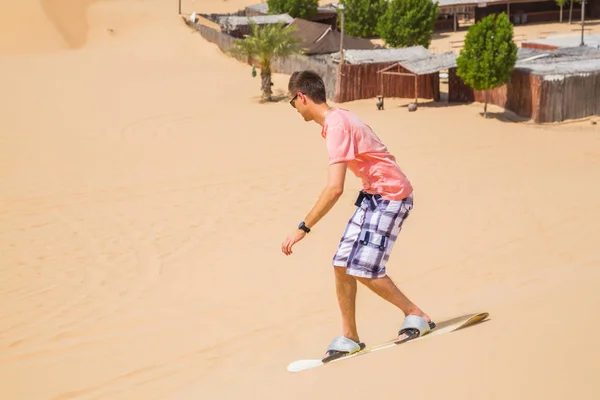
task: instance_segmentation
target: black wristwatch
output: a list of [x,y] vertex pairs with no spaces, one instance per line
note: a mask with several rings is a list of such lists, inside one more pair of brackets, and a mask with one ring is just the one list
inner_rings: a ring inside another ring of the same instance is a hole
[[298,229],[300,229],[309,234],[310,230],[311,229],[306,226],[304,221],[302,222],[298,225]]

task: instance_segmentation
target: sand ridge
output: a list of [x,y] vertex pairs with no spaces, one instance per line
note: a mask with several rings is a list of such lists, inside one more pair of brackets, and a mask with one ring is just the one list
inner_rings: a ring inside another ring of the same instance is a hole
[[[490,321],[456,333],[417,342],[307,373],[291,374],[284,369],[293,359],[319,356],[340,327],[330,260],[359,188],[351,173],[342,199],[289,258],[281,255],[280,243],[312,206],[326,179],[326,154],[319,127],[302,121],[286,101],[260,105],[260,80],[251,77],[251,67],[225,56],[182,23],[173,1],[96,1],[86,9],[86,39],[71,47],[35,2],[13,3],[11,12],[46,18],[37,30],[20,31],[0,65],[0,85],[11,94],[0,99],[0,373],[2,398],[23,400],[108,399],[224,399],[240,397],[261,399],[441,397],[451,399],[593,398],[599,387],[594,378],[599,347],[591,334],[598,325],[591,317],[600,304],[596,283],[600,277],[599,219],[600,135],[590,121],[544,126],[511,122],[500,108],[491,107],[491,119],[481,119],[482,105],[421,106],[415,114],[406,112],[407,99],[386,100],[386,111],[377,111],[372,99],[343,104],[366,119],[393,152],[415,186],[415,208],[402,233],[388,269],[395,281],[437,321],[472,312],[489,311]],[[361,286],[357,311],[360,337],[371,345],[388,339],[400,326],[403,315]],[[82,9],[68,9],[59,18],[80,40],[82,31]],[[232,11],[252,2],[209,0],[202,6],[213,12]],[[275,93],[284,93],[288,76],[275,74]]]

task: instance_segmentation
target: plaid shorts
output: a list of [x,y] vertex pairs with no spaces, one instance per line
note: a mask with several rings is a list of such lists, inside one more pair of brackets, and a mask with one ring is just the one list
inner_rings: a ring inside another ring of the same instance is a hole
[[380,195],[369,195],[361,191],[355,204],[357,208],[348,222],[333,259],[333,266],[346,267],[347,274],[354,276],[366,278],[380,278],[386,276],[386,264],[389,259],[391,251],[403,224],[413,206],[413,197],[412,192],[407,198],[397,201],[383,199]]

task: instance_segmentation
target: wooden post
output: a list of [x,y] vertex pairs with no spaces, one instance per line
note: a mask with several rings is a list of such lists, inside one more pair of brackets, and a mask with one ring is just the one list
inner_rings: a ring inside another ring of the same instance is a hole
[[179,7],[178,12],[179,10],[179,15],[181,15],[181,0],[178,0],[178,5]]
[[342,82],[343,78],[342,69],[344,61],[343,41],[344,35],[344,5],[339,3],[336,7],[341,11],[341,27],[340,50],[340,62],[338,68],[337,75],[337,79],[336,92],[334,102],[340,102],[343,93],[342,88]]
[[584,46],[584,34],[585,14],[585,6],[586,0],[582,0],[581,3],[581,41],[580,46]]
[[418,75],[416,74],[414,74],[415,82],[414,84],[415,88],[415,106],[418,102]]
[[340,6],[341,12],[341,29],[340,48],[340,65],[342,65],[344,61],[344,50],[343,46],[344,42],[344,9],[343,4],[341,8]]

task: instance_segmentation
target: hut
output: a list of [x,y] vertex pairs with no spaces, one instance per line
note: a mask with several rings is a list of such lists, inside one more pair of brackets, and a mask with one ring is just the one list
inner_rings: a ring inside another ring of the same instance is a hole
[[377,72],[380,75],[379,80],[381,86],[379,98],[381,109],[383,106],[385,89],[384,76],[389,76],[392,80],[394,76],[399,77],[412,77],[414,84],[414,90],[415,104],[418,103],[419,85],[420,80],[431,86],[432,90],[432,98],[436,101],[440,101],[439,80],[439,71],[447,70],[456,66],[456,60],[457,56],[453,51],[420,58],[403,60],[389,66]]
[[[339,52],[341,39],[342,36],[340,32],[332,29],[330,25],[326,24],[309,21],[304,19],[297,18],[290,24],[296,28],[294,35],[302,40],[302,45],[305,50],[303,54],[310,55],[318,55],[329,54]],[[344,35],[343,41],[344,49],[360,49],[364,50],[380,48],[381,46],[375,44],[367,39],[359,38],[347,35]]]
[[[468,16],[476,22],[491,14],[497,14],[504,12],[508,15],[510,20],[516,25],[529,23],[556,22],[560,21],[560,9],[555,0],[438,0],[440,14],[436,26],[436,30],[447,30],[451,28],[456,31],[459,27],[459,16]],[[600,0],[586,0],[585,18],[600,18]],[[581,17],[581,3],[573,3],[572,18],[578,21]],[[563,20],[569,17],[570,7],[563,7]]]
[[[522,117],[528,118],[537,123],[549,123],[600,115],[600,50],[584,46],[552,50],[542,50],[530,48],[520,48],[516,65],[509,83],[488,92],[488,101],[513,112]],[[449,70],[449,101],[484,101],[484,92],[471,90],[456,74],[456,67]]]
[[403,48],[391,48],[368,50],[343,50],[343,63],[339,52],[332,54],[332,62],[341,64],[341,79],[337,85],[336,103],[377,97],[381,99],[387,97],[432,99],[438,101],[440,97],[439,88],[439,70],[455,66],[454,55],[449,53],[434,55],[421,45]]

